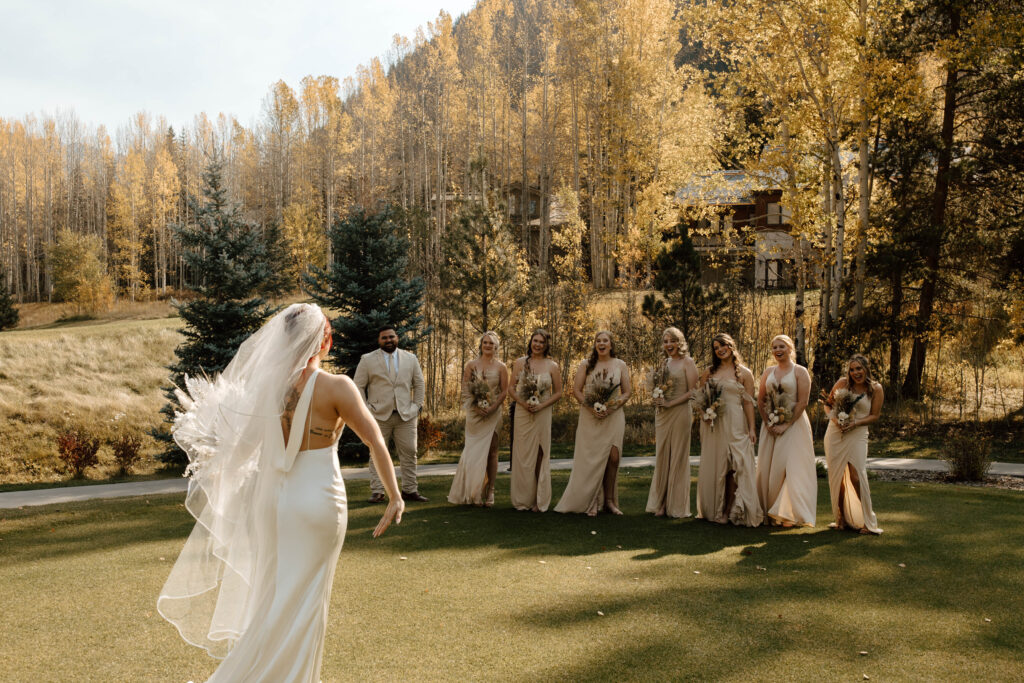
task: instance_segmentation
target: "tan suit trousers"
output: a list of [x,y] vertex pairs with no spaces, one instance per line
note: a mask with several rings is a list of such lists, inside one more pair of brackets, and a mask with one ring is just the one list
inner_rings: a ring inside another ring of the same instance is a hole
[[[409,420],[402,420],[400,414],[395,410],[387,420],[377,420],[386,445],[393,439],[394,443],[393,453],[397,454],[400,468],[401,486],[403,492],[410,493],[417,491],[417,478],[416,474],[417,454],[417,431],[418,417],[414,417]],[[385,490],[371,458],[369,466],[371,492],[384,494]]]

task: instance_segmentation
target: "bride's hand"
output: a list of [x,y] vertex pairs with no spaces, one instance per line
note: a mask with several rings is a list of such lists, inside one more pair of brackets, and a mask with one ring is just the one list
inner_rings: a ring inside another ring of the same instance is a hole
[[372,533],[374,538],[379,536],[391,525],[392,521],[396,524],[400,524],[405,505],[401,497],[396,497],[390,501],[380,521]]

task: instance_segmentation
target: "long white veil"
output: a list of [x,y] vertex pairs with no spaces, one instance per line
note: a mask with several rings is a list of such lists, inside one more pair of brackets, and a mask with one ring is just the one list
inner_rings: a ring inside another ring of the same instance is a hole
[[186,474],[190,478],[185,506],[197,521],[156,602],[161,615],[176,626],[185,641],[205,649],[213,656],[222,659],[245,630],[256,606],[257,587],[274,580],[276,553],[276,500],[281,480],[290,463],[286,462],[281,420],[287,396],[309,359],[318,352],[323,339],[325,318],[318,307],[310,304],[294,304],[279,313],[243,343],[223,373],[212,380],[186,377],[186,392],[176,392],[185,412],[177,414],[172,430],[176,441],[190,458]]

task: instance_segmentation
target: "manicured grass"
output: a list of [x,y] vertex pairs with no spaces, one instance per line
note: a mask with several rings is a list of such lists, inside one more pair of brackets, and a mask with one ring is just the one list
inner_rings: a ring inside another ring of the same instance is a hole
[[[620,498],[626,517],[517,513],[508,508],[508,478],[500,479],[496,509],[458,508],[443,503],[451,478],[422,478],[420,488],[433,502],[411,506],[402,524],[375,541],[369,536],[382,507],[366,505],[367,483],[351,481],[349,531],[336,575],[322,680],[821,680],[992,680],[1018,679],[1024,640],[1024,495],[1011,491],[874,481],[872,491],[884,536],[870,537],[828,530],[827,489],[819,489],[819,527],[803,530],[740,529],[691,520],[662,520],[642,513],[651,470],[622,471]],[[5,617],[0,652],[5,681],[201,681],[211,673],[216,662],[184,642],[155,611],[155,598],[192,524],[177,495],[4,511],[0,520],[0,599]],[[565,486],[567,473],[554,473],[555,500]]]

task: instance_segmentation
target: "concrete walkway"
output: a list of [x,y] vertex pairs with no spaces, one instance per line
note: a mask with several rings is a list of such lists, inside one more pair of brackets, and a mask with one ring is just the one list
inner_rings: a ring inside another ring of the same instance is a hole
[[[149,481],[53,488],[0,493],[0,509],[5,509],[73,502],[96,499],[183,493],[187,487],[187,480],[182,477]],[[894,458],[868,458],[868,470],[906,470],[932,472],[945,472],[949,469],[944,461],[930,459]],[[418,476],[453,476],[457,467],[453,464],[427,464],[418,466]],[[992,463],[990,475],[1024,477],[1024,463]],[[621,467],[654,467],[654,456],[622,458]],[[342,473],[345,480],[368,480],[368,468],[343,468]],[[553,459],[551,463],[552,470],[571,470],[572,459]],[[695,473],[700,459],[692,456],[691,465]],[[503,474],[507,463],[499,463],[499,474]]]

